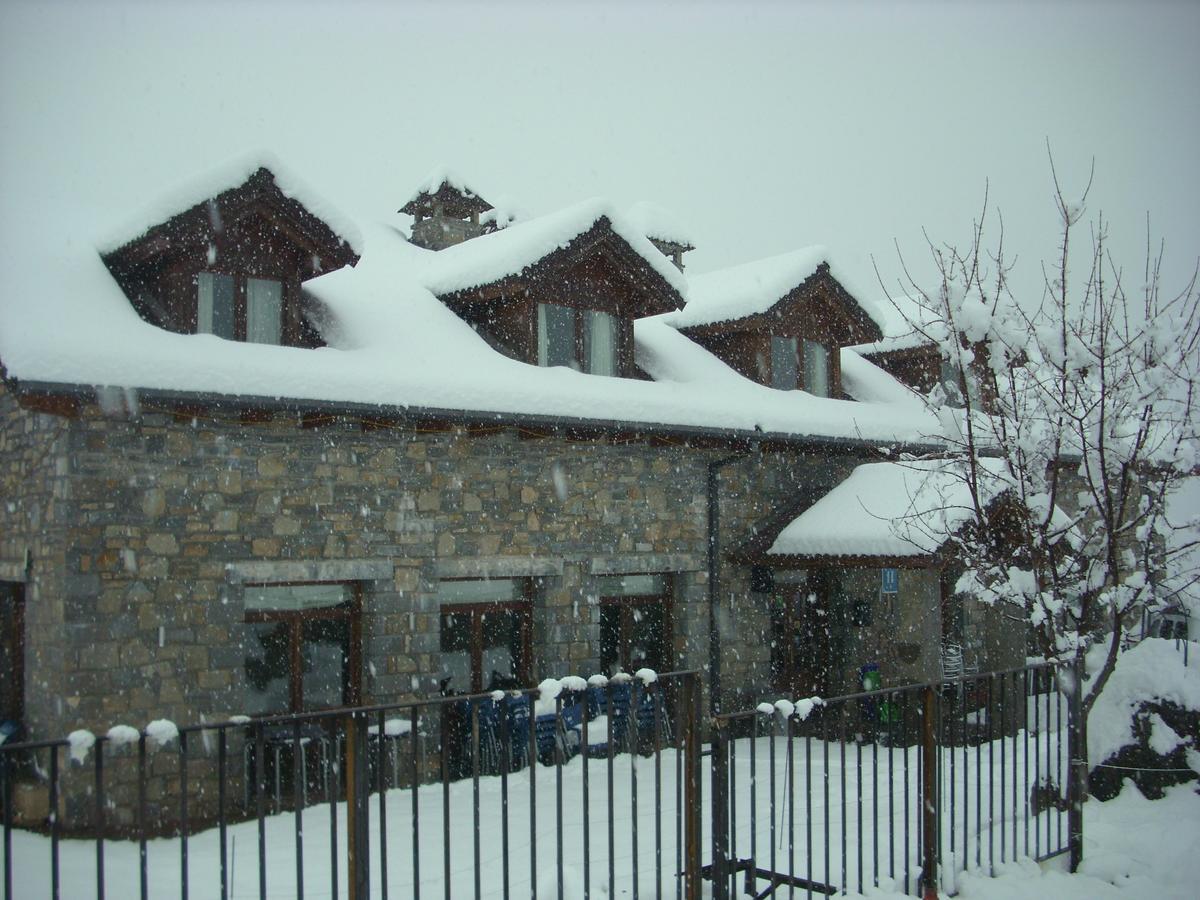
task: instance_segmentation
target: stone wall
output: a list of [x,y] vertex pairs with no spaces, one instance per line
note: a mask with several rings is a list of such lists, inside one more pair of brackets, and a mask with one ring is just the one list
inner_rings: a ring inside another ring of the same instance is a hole
[[[436,588],[439,577],[522,575],[538,577],[534,614],[535,679],[599,669],[599,629],[596,578],[615,572],[667,572],[673,576],[675,661],[679,667],[703,667],[708,656],[705,464],[719,452],[679,446],[533,436],[509,428],[480,431],[364,428],[339,419],[315,428],[301,428],[292,413],[245,421],[237,412],[184,418],[163,411],[122,418],[88,405],[73,421],[15,411],[7,429],[52,429],[59,454],[33,453],[14,468],[55,471],[55,485],[30,488],[37,497],[70,496],[56,531],[39,531],[32,519],[5,532],[15,541],[45,540],[35,557],[31,611],[30,654],[31,731],[43,736],[165,717],[183,723],[241,713],[244,624],[240,585],[248,581],[355,579],[364,583],[364,701],[383,702],[434,693],[440,668]],[[723,546],[731,546],[786,501],[811,462],[792,454],[762,454],[724,469],[722,479]],[[748,698],[764,691],[769,651],[763,640],[763,612],[748,596],[748,571],[726,564],[722,579],[726,683]]]

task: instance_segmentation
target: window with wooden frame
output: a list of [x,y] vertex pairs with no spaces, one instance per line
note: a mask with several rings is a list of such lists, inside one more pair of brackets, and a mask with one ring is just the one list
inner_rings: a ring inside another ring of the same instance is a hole
[[283,283],[279,280],[205,271],[196,275],[196,333],[206,333],[233,340],[277,345],[281,343],[283,334]]
[[446,579],[439,582],[437,597],[440,609],[441,684],[444,692],[470,693],[527,686],[532,678],[532,605],[534,581],[528,578],[502,578],[498,579]]
[[245,711],[256,716],[358,705],[361,698],[361,586],[355,582],[324,582],[320,583],[256,584],[245,586],[245,621],[248,628],[245,649]]
[[600,603],[600,660],[602,671],[612,674],[618,671],[634,672],[642,668],[669,672],[675,665],[671,638],[672,632],[670,578],[662,574],[632,574],[601,577],[597,586]]
[[24,584],[17,582],[0,582],[0,723],[8,722],[21,725],[24,713]]
[[815,396],[824,397],[832,397],[833,381],[833,369],[829,345],[820,342],[806,339],[802,341],[803,358],[802,375],[802,386],[805,391]]
[[619,325],[617,317],[609,312],[539,302],[537,306],[537,362],[539,366],[567,366],[589,374],[612,376],[618,375],[618,353]]
[[815,396],[830,397],[833,393],[833,369],[830,347],[822,342],[788,336],[770,335],[770,387],[781,390],[801,389]]

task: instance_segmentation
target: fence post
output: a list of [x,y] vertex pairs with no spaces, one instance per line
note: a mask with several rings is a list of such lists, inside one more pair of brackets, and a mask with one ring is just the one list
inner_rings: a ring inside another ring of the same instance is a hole
[[345,791],[346,799],[348,900],[367,900],[369,896],[369,854],[368,807],[369,773],[365,764],[366,751],[365,717],[349,711],[343,719],[346,739],[345,756]]
[[729,900],[729,870],[727,864],[729,852],[729,801],[728,724],[715,716],[712,720],[711,784],[712,858],[711,876],[713,885],[712,896],[715,900]]
[[936,710],[936,700],[933,686],[927,684],[922,691],[922,725],[921,734],[922,750],[923,808],[922,813],[923,867],[922,877],[923,887],[923,900],[937,900],[938,835],[937,758],[937,748],[935,722]]
[[1082,655],[1077,655],[1072,665],[1072,683],[1068,701],[1068,754],[1070,762],[1067,788],[1070,871],[1075,873],[1083,859],[1083,806],[1088,794],[1088,773],[1082,705],[1084,667]]
[[700,733],[699,712],[701,700],[697,675],[693,673],[685,677],[682,707],[683,717],[682,740],[684,748],[684,832],[684,879],[686,900],[699,900],[701,893],[701,814]]

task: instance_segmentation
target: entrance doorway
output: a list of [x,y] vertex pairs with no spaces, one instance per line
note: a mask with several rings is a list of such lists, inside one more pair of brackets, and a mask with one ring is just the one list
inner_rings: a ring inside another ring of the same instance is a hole
[[836,579],[833,573],[817,571],[792,574],[793,582],[776,584],[771,604],[771,664],[773,689],[790,698],[828,695],[833,681],[834,661],[843,636],[834,615]]

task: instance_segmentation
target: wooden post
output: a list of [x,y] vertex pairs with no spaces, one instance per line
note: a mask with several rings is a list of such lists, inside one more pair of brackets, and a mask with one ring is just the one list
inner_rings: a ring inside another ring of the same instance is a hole
[[344,717],[344,729],[346,738],[345,757],[345,787],[346,805],[348,900],[369,900],[369,855],[368,832],[366,819],[369,776],[363,754],[366,744],[365,733],[359,733],[366,721],[352,712]]
[[923,858],[923,900],[937,900],[938,835],[937,756],[936,730],[935,726],[936,706],[935,688],[931,685],[926,685],[923,690],[921,742],[922,748],[923,809],[922,814]]
[[685,675],[682,708],[682,736],[684,747],[684,790],[683,799],[684,809],[680,811],[684,818],[684,863],[685,897],[689,900],[701,900],[701,810],[702,796],[700,754],[700,693],[696,674]]
[[727,865],[729,853],[729,777],[727,724],[716,718],[712,718],[711,771],[712,870],[712,897],[716,900],[729,900],[729,869]]
[[1082,701],[1084,668],[1082,656],[1077,654],[1071,669],[1073,682],[1068,699],[1068,745],[1069,767],[1067,792],[1070,871],[1076,872],[1083,859],[1083,805],[1088,795],[1088,770],[1086,756],[1086,740],[1082,710]]

